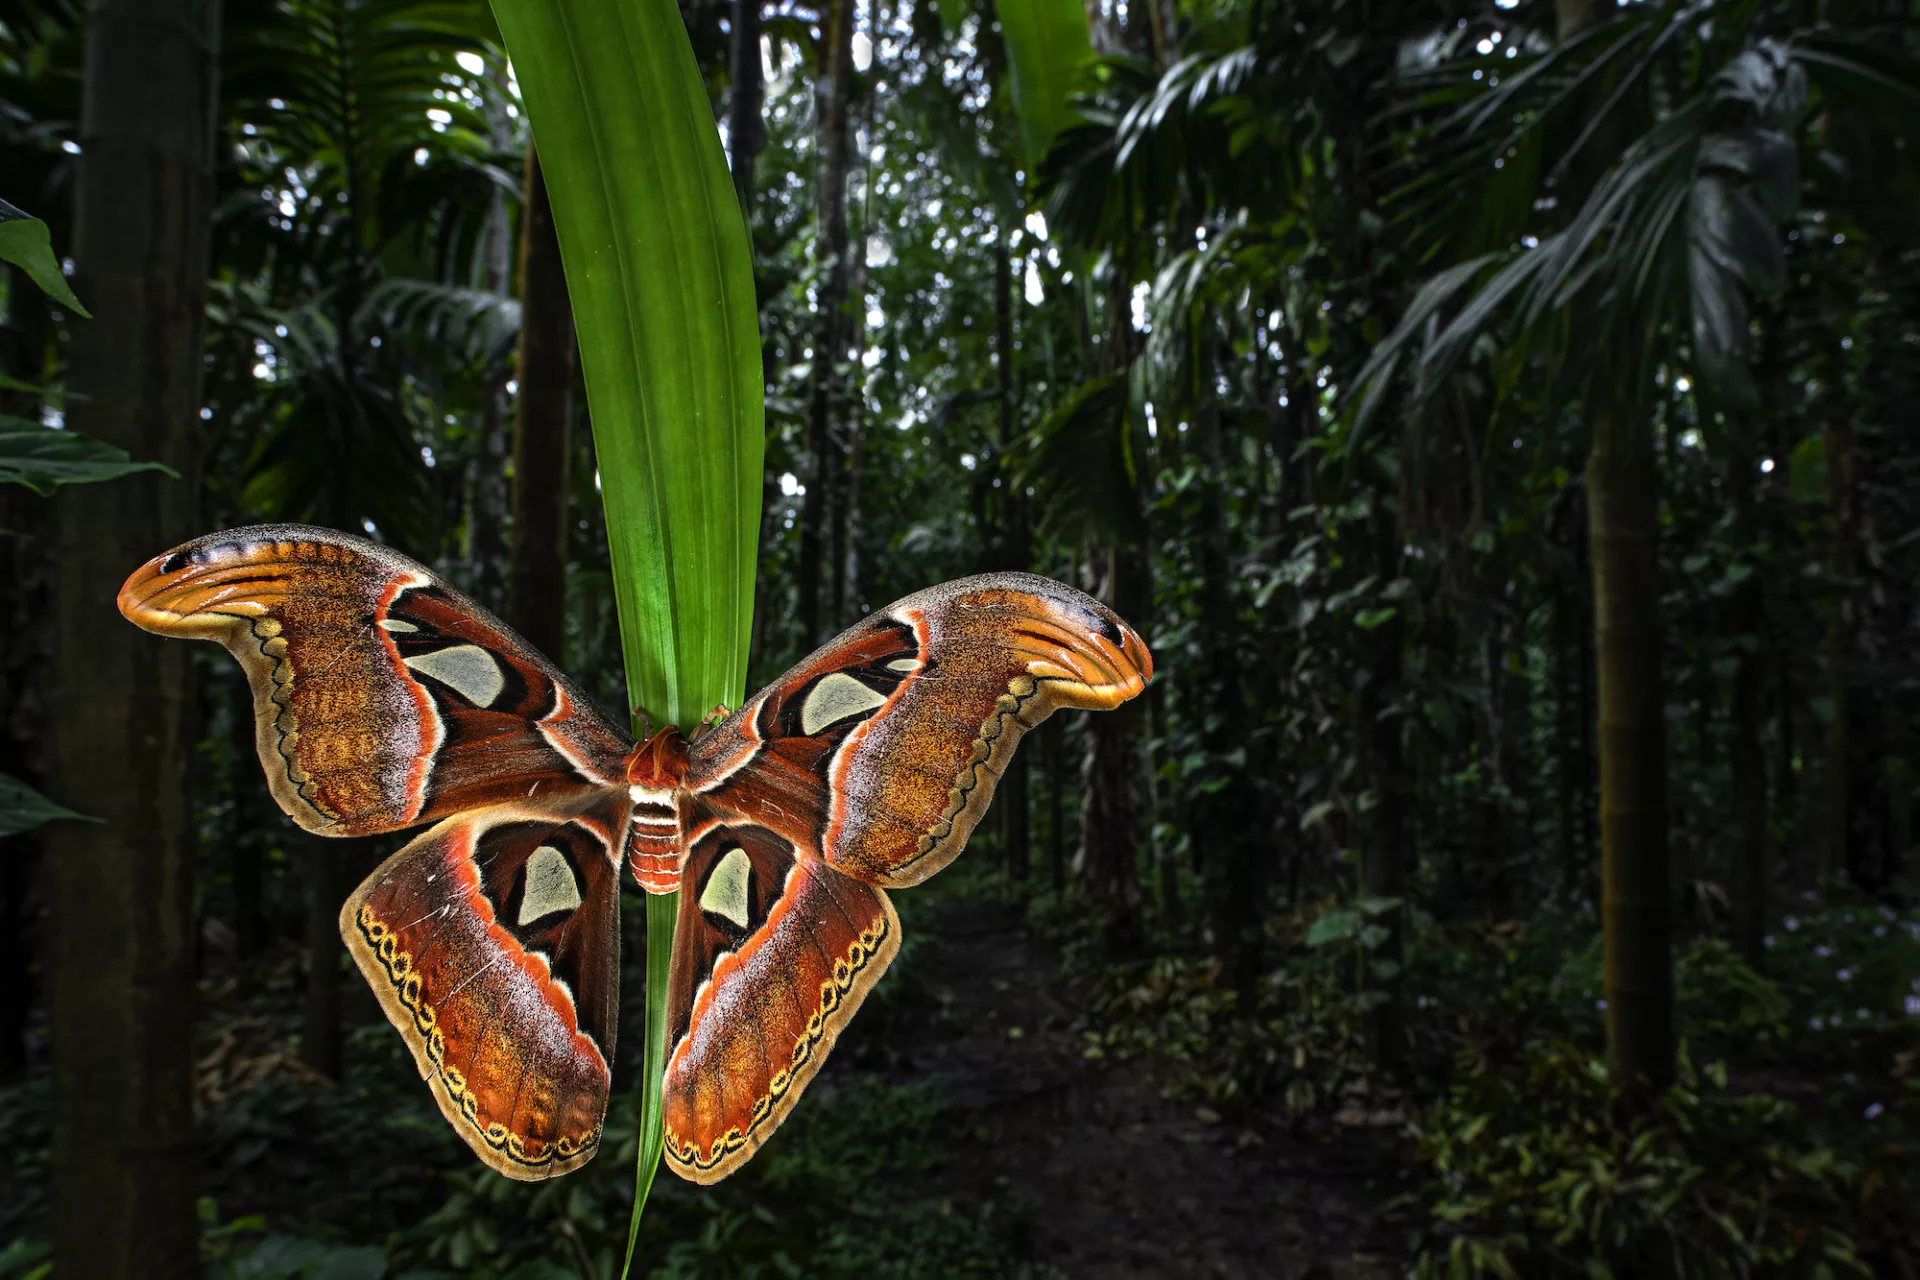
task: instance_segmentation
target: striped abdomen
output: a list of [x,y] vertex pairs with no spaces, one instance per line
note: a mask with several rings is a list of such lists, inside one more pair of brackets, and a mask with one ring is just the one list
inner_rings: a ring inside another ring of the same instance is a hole
[[636,880],[647,893],[661,894],[673,892],[679,887],[679,868],[682,844],[680,822],[672,793],[634,786],[629,788],[633,799],[632,837],[628,845],[628,863]]

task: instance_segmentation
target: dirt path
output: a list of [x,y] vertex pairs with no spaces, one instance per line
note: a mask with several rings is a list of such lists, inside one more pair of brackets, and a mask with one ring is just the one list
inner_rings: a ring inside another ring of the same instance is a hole
[[967,1186],[1026,1205],[1031,1223],[1033,1257],[1076,1277],[1255,1277],[1277,1280],[1371,1280],[1396,1275],[1397,1233],[1377,1221],[1372,1209],[1393,1190],[1381,1185],[1390,1153],[1360,1136],[1319,1143],[1267,1121],[1204,1124],[1191,1103],[1163,1100],[1143,1065],[1088,1062],[1082,1055],[1057,957],[1007,908],[978,900],[948,899],[924,912],[914,994],[926,1013],[903,1013],[887,1031],[888,1074],[938,1082],[965,1124],[985,1132],[989,1141],[966,1145],[961,1165],[942,1171],[943,1192],[965,1201]]

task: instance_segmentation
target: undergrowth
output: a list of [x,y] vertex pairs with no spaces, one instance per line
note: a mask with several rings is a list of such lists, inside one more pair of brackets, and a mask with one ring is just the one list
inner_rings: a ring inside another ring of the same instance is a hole
[[[297,1063],[298,954],[289,947],[247,996],[212,983],[200,1037],[198,1093],[204,1263],[208,1280],[612,1280],[625,1248],[635,1153],[635,1094],[614,1094],[597,1159],[568,1177],[537,1184],[513,1183],[478,1165],[436,1111],[400,1040],[370,1006],[356,1011],[343,1081],[329,1084]],[[888,1040],[917,997],[913,946],[908,945],[843,1037],[828,1065],[772,1141],[740,1173],[711,1189],[659,1177],[642,1224],[633,1275],[663,1278],[946,1275],[1049,1276],[1029,1263],[1021,1206],[1005,1198],[959,1201],[942,1194],[941,1170],[977,1136],[932,1090],[895,1072]],[[47,1275],[48,1086],[44,1069],[0,1089],[0,1280]],[[636,966],[623,984],[630,1003],[641,993]],[[624,1057],[617,1084],[633,1074]],[[909,923],[920,906],[901,904]]]
[[[1063,941],[1090,992],[1085,1054],[1150,1062],[1164,1091],[1225,1111],[1262,1110],[1291,1121],[1401,1126],[1408,1168],[1404,1193],[1384,1208],[1406,1222],[1420,1277],[1688,1277],[1920,1275],[1915,1167],[1920,1115],[1920,913],[1833,890],[1823,902],[1807,894],[1780,918],[1758,970],[1712,935],[1687,939],[1675,953],[1676,1019],[1683,1047],[1675,1085],[1629,1122],[1616,1123],[1615,1096],[1602,1061],[1604,989],[1598,928],[1589,911],[1547,907],[1521,919],[1436,921],[1397,902],[1327,904],[1274,921],[1267,941],[1276,959],[1246,1005],[1218,962],[1182,953],[1178,938],[1161,939],[1165,954],[1128,965],[1101,959],[1083,922],[1043,901],[1033,918]],[[1370,1037],[1387,979],[1403,973],[1404,1040],[1395,1070],[1381,1070]],[[1377,917],[1399,908],[1408,920],[1404,970],[1379,966]]]

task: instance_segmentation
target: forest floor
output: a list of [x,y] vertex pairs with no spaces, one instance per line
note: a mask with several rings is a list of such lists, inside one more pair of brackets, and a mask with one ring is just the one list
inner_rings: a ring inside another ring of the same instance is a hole
[[[1023,1211],[1030,1260],[1074,1277],[1260,1277],[1275,1280],[1360,1280],[1404,1272],[1403,1236],[1380,1218],[1380,1206],[1395,1193],[1395,1138],[1389,1130],[1300,1131],[1258,1113],[1229,1123],[1209,1108],[1163,1097],[1148,1062],[1091,1060],[1083,1052],[1080,985],[1063,976],[1059,956],[1010,905],[969,894],[942,898],[915,915],[921,953],[912,958],[915,992],[885,1029],[884,1072],[933,1084],[948,1110],[984,1139],[958,1147],[954,1161],[934,1173],[945,1195],[990,1195]],[[852,1056],[866,1069],[876,1055],[864,1044]]]
[[[1165,1094],[1153,1059],[1088,1055],[1096,980],[1062,953],[995,876],[975,871],[897,898],[906,934],[903,955],[848,1029],[792,1119],[742,1175],[705,1189],[662,1175],[650,1201],[635,1273],[666,1278],[804,1274],[908,1280],[961,1273],[1045,1279],[1383,1280],[1406,1272],[1406,1219],[1386,1209],[1403,1186],[1405,1144],[1397,1124],[1345,1125],[1324,1114],[1293,1124],[1248,1107],[1235,1116]],[[250,991],[211,982],[200,1036],[201,1166],[210,1277],[303,1280],[318,1277],[531,1280],[617,1276],[632,1167],[632,1095],[617,1097],[608,1156],[561,1185],[507,1183],[478,1166],[439,1118],[400,1044],[356,982],[346,987],[347,1074],[336,1086],[299,1067],[300,984],[297,949],[282,948]],[[0,1090],[0,1258],[0,1280],[26,1276],[45,1255],[47,1076],[40,1073]]]

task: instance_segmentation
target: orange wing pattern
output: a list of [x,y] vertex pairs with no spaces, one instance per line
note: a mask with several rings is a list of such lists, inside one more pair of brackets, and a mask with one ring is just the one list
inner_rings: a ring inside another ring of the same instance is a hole
[[676,1173],[697,1183],[716,1183],[744,1164],[786,1116],[821,1065],[838,1035],[899,949],[899,921],[884,892],[796,854],[779,836],[760,828],[707,822],[699,832],[685,861],[669,998],[668,1055],[664,1085],[665,1156]]
[[119,607],[138,626],[165,635],[211,639],[226,645],[246,670],[254,693],[258,751],[275,800],[304,829],[345,837],[393,830],[490,804],[617,786],[628,743],[546,660],[492,616],[418,565],[380,545],[329,530],[281,524],[208,535],[147,563],[121,588]]
[[1031,575],[993,575],[951,583],[913,595],[856,626],[797,666],[690,748],[685,785],[691,796],[669,1009],[665,1110],[667,1159],[677,1173],[699,1183],[719,1181],[743,1164],[779,1125],[818,1070],[841,1030],[899,949],[899,922],[882,888],[917,884],[960,854],[1021,736],[1058,707],[1112,708],[1143,690],[1152,670],[1147,647],[1110,610],[1077,591]]
[[422,567],[374,543],[323,529],[281,524],[208,535],[147,563],[121,589],[122,613],[151,632],[220,641],[242,662],[254,693],[258,750],[276,801],[305,829],[331,835],[365,835],[444,818],[388,860],[345,904],[339,922],[348,947],[453,1127],[487,1165],[515,1179],[541,1179],[576,1169],[598,1149],[618,1015],[619,873],[624,863],[648,892],[682,892],[670,984],[665,1098],[666,1158],[683,1178],[714,1183],[741,1166],[784,1119],[900,946],[899,922],[883,889],[918,884],[962,852],[1020,738],[1059,706],[1110,710],[1145,689],[1153,664],[1143,641],[1101,603],[1033,574],[986,575],[926,589],[869,618],[816,652],[690,746],[670,729],[636,750],[527,643]]
[[619,1005],[619,878],[628,813],[625,791],[612,789],[581,803],[512,803],[449,819],[420,836],[390,858],[346,901],[339,924],[350,953],[409,1049],[443,1114],[480,1159],[511,1178],[537,1180],[568,1172],[593,1157],[607,1103]]
[[822,647],[692,746],[687,785],[708,807],[766,827],[845,874],[887,888],[915,885],[944,867],[963,850],[1020,738],[1060,706],[1111,710],[1143,690],[1152,674],[1151,656],[1141,639],[1102,603],[1063,585],[1031,574],[997,574],[950,582],[907,597]]

